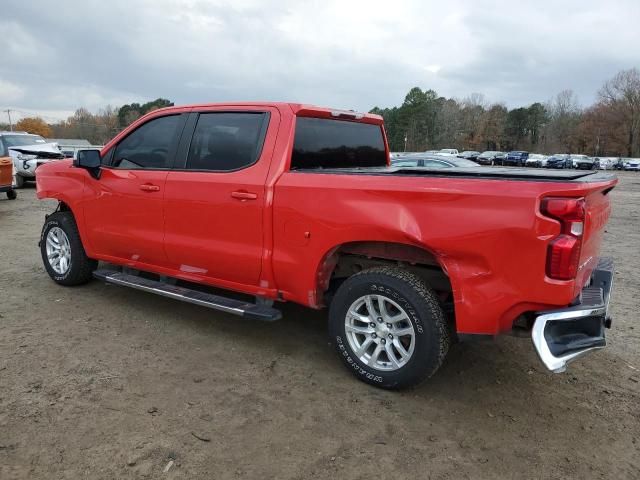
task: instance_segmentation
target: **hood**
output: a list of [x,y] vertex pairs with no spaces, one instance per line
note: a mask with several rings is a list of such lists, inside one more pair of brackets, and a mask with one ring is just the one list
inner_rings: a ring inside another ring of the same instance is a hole
[[28,155],[35,155],[42,158],[64,158],[64,154],[60,151],[56,143],[44,143],[40,144],[24,146],[10,147],[9,148],[10,153],[15,152],[22,153]]

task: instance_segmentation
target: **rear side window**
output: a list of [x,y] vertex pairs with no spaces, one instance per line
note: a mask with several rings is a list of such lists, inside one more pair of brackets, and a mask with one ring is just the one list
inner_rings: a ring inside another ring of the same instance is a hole
[[242,113],[206,113],[200,114],[192,139],[185,168],[192,170],[232,171],[248,167],[256,162],[261,152],[269,114],[244,112]]
[[432,160],[425,160],[424,165],[425,167],[434,168],[448,168],[452,166],[444,162]]
[[115,150],[112,166],[117,168],[130,169],[166,169],[170,168],[169,148],[176,139],[180,116],[174,115],[153,119],[139,127],[118,144]]
[[377,125],[329,119],[298,117],[296,121],[296,127],[291,169],[324,168],[385,167],[387,163],[383,136],[381,127]]

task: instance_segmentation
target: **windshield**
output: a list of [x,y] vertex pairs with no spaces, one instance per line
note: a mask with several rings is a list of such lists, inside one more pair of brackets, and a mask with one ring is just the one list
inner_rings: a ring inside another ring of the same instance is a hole
[[40,136],[36,135],[5,135],[2,137],[7,147],[15,147],[28,146],[46,143],[46,140]]

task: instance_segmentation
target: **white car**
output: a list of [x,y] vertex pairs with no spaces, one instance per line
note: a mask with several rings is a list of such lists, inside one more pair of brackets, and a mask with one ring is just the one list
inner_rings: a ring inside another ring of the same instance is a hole
[[546,167],[548,156],[540,154],[529,154],[529,155],[526,161],[525,166],[530,167],[542,167],[542,168]]
[[49,143],[42,137],[38,135],[29,134],[25,132],[6,132],[0,132],[0,156],[10,156],[13,160],[16,177],[16,187],[21,188],[27,180],[35,180],[36,170],[41,164],[60,159],[64,157],[56,143]]
[[627,171],[640,171],[640,158],[626,158],[624,162],[624,170]]
[[440,149],[436,154],[436,155],[445,156],[457,156],[459,153],[460,152],[456,149]]
[[604,170],[612,169],[616,163],[617,163],[618,159],[617,157],[599,157],[598,160],[598,168]]

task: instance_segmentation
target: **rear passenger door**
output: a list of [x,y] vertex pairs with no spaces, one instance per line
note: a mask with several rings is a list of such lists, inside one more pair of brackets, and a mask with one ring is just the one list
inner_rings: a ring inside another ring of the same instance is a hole
[[190,114],[178,151],[175,168],[167,175],[165,202],[165,248],[172,267],[183,272],[206,277],[225,287],[231,284],[257,285],[260,277],[263,251],[263,223],[271,220],[264,218],[265,198],[265,183],[270,165],[279,119],[277,109],[251,110],[218,110],[214,108]]

